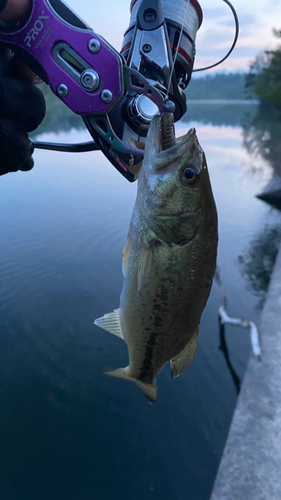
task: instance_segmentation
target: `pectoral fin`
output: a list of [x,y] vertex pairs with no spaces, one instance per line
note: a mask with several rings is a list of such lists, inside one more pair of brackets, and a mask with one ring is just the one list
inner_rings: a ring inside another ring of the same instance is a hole
[[124,340],[120,322],[119,309],[118,309],[116,310],[115,310],[111,313],[106,314],[102,317],[98,318],[94,321],[94,324],[111,333],[123,339]]
[[175,357],[170,361],[170,365],[172,378],[179,376],[187,369],[192,362],[196,353],[198,336],[199,332],[199,326],[198,326],[191,338],[187,343],[182,351]]
[[144,247],[141,252],[138,263],[138,290],[140,291],[142,287],[146,283],[147,283],[150,273],[152,265],[154,248],[154,247],[153,243],[152,245],[148,247]]
[[123,250],[122,257],[123,257],[122,270],[123,276],[126,277],[126,272],[129,259],[130,247],[130,237],[128,234],[125,246]]
[[104,375],[120,378],[128,380],[134,382],[136,385],[144,394],[151,403],[155,402],[157,398],[157,384],[155,380],[151,383],[146,383],[130,375],[130,369],[131,368],[127,367],[125,368],[121,368],[114,371],[109,372],[105,372]]

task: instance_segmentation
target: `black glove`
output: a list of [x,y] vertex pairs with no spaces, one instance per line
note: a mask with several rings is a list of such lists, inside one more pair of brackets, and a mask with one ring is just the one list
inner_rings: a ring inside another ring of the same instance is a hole
[[[10,172],[15,172],[19,170],[26,171],[31,169],[34,164],[29,145],[28,132],[36,129],[43,119],[45,115],[45,101],[42,92],[34,85],[20,76],[20,72],[16,63],[13,59],[10,51],[5,44],[0,44],[0,175]],[[0,11],[2,6],[3,0],[0,0]]]

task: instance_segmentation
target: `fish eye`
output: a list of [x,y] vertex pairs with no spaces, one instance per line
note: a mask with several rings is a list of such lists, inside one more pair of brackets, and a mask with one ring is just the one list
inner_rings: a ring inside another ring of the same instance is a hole
[[195,172],[190,168],[186,168],[184,171],[184,175],[186,180],[191,181],[193,181],[195,177]]
[[196,183],[199,177],[199,169],[195,166],[191,164],[190,164],[186,166],[181,170],[180,179],[183,185],[190,185]]

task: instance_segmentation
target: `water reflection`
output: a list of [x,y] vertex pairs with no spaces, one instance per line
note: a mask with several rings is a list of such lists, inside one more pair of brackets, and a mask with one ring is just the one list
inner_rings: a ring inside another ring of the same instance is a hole
[[267,226],[260,231],[250,244],[249,249],[245,255],[239,255],[238,260],[241,272],[247,283],[248,288],[252,291],[253,294],[260,298],[257,306],[260,311],[263,308],[270,282],[271,276],[281,242],[281,228],[278,226],[275,227]]
[[52,132],[54,133],[70,131],[72,129],[81,130],[86,128],[83,121],[81,116],[74,113],[58,98],[51,91],[47,85],[43,84],[38,87],[44,92],[46,103],[46,114],[45,118],[39,128],[30,134],[33,139],[34,139],[39,135],[43,133]]
[[47,112],[44,120],[38,129],[30,134],[32,138],[36,138],[39,134],[50,132],[56,133],[61,132],[67,132],[72,129],[81,130],[86,128],[82,119],[81,116],[75,114],[70,110],[64,106],[62,110],[61,104],[56,111],[51,107],[47,108]]
[[228,346],[226,341],[225,324],[222,324],[220,320],[219,321],[219,336],[220,342],[219,349],[221,350],[224,357],[232,379],[237,392],[237,394],[239,394],[241,386],[241,379],[238,375],[230,359],[230,356]]
[[269,183],[262,193],[258,197],[281,210],[281,143],[280,139],[281,135],[281,123],[280,116],[277,115],[273,106],[269,105],[260,105],[254,116],[248,116],[243,123],[244,145],[249,153],[256,156],[258,155],[266,161],[270,166],[272,170],[272,177]]
[[197,104],[190,101],[187,104],[188,108],[187,113],[183,119],[183,121],[192,121],[219,126],[223,126],[240,127],[246,114],[247,117],[254,117],[256,110],[256,105],[247,103],[243,104],[240,102],[236,105],[228,103],[228,101],[221,101],[221,103],[212,103],[212,101],[200,104],[200,100]]
[[[225,324],[221,320],[219,315],[218,318],[219,342],[219,349],[223,355],[232,380],[236,389],[237,394],[239,394],[241,385],[241,379],[238,375],[230,359],[230,355],[228,347],[226,340],[226,335]],[[227,299],[224,293],[224,288],[222,283],[220,270],[217,265],[214,281],[218,287],[220,299],[220,304],[227,308]]]
[[257,108],[254,116],[247,116],[243,123],[244,137],[244,144],[247,150],[252,154],[257,153],[270,163],[275,173],[281,176],[281,164],[280,160],[281,156],[281,144],[280,140],[281,132],[281,122],[280,117],[276,116],[272,108],[269,106],[265,108],[261,107]]
[[[243,143],[245,148],[251,154],[253,158],[260,157],[270,166],[272,172],[270,181],[263,191],[258,197],[281,210],[281,144],[280,140],[281,134],[281,121],[276,109],[273,105],[261,102],[254,115],[246,117],[243,122]],[[245,254],[238,257],[239,266],[242,274],[246,280],[248,288],[259,298],[258,309],[262,309],[265,301],[275,261],[279,250],[281,239],[281,229],[279,225],[274,226],[266,225],[264,229],[257,234],[252,240],[250,244],[249,249]]]
[[[136,184],[128,184],[99,152],[73,155],[53,152],[35,151],[35,167],[30,173],[4,176],[0,184],[0,206],[3,216],[0,220],[0,397],[0,444],[3,459],[0,470],[2,498],[27,500],[31,498],[79,500],[116,498],[139,500],[150,496],[155,500],[166,498],[197,500],[209,499],[235,405],[240,381],[245,371],[250,349],[249,335],[229,334],[226,339],[220,331],[220,344],[225,353],[229,371],[218,347],[217,315],[219,300],[217,289],[213,289],[202,319],[197,356],[187,374],[172,382],[168,366],[161,374],[160,394],[156,405],[149,406],[130,384],[106,379],[101,373],[127,363],[127,348],[120,340],[93,326],[94,319],[117,306],[122,285],[121,256],[136,195]],[[242,147],[243,136],[235,117],[232,125],[223,126],[224,117],[214,126],[209,116],[200,122],[190,109],[187,120],[177,126],[180,135],[196,123],[199,140],[205,150],[219,215],[220,232],[219,263],[231,316],[249,318],[258,323],[258,312],[254,310],[257,300],[237,269],[237,255],[243,255],[257,232],[262,231],[266,221],[272,222],[272,212],[254,196],[262,187],[259,179],[248,176],[251,160],[248,151]],[[82,119],[59,113],[51,116],[40,129],[41,140],[79,143],[90,139],[87,130],[74,130],[75,124],[82,126]],[[60,130],[59,134],[47,132],[49,128]],[[220,110],[212,115],[218,121]],[[239,114],[245,115],[242,105]]]
[[[238,101],[238,105],[230,101],[220,101],[215,103],[211,101],[202,102],[200,101],[188,101],[187,105],[188,109],[187,113],[181,122],[197,122],[203,124],[211,124],[217,126],[223,126],[240,127],[245,117],[251,118],[255,115],[257,106],[246,101]],[[33,132],[32,137],[34,138],[42,133],[51,132],[69,131],[73,128],[78,129],[86,128],[80,115],[76,115],[69,109],[54,95],[44,86],[44,90],[47,107],[46,116],[43,122],[37,130]]]

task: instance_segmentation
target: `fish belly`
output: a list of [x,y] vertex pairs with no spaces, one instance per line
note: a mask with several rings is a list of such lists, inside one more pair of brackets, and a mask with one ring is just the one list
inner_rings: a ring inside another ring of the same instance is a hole
[[[135,249],[131,245],[131,256],[121,296],[120,308],[122,312],[121,323],[128,347],[130,370],[133,376],[150,384],[167,362],[179,354],[184,348],[193,335],[197,328],[211,288],[211,283],[206,283],[206,270],[208,266],[204,254],[198,260],[198,251],[196,239],[192,243],[183,247],[171,247],[158,243],[149,247],[153,253],[151,260],[149,272],[139,288],[139,269],[143,250],[148,245],[140,244]],[[196,256],[193,265],[189,265],[191,255]]]

